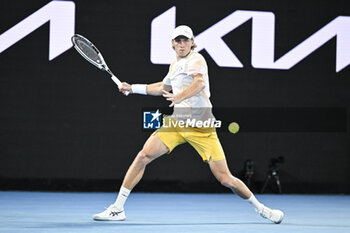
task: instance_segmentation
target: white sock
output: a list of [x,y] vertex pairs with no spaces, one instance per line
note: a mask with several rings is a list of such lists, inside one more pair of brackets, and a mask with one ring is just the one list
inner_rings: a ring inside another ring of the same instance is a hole
[[263,206],[263,204],[258,201],[253,194],[252,194],[250,198],[246,200],[253,205],[255,209],[260,210]]
[[131,191],[128,189],[122,186],[119,191],[118,196],[114,204],[116,205],[117,209],[123,210],[124,209],[124,205]]

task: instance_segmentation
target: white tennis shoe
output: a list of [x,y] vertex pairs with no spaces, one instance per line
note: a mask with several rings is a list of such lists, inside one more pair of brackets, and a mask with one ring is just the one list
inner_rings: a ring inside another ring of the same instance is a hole
[[271,209],[263,205],[263,206],[260,210],[256,209],[257,212],[263,217],[268,219],[273,222],[277,224],[281,223],[284,217],[284,213],[282,211],[275,209]]
[[124,221],[126,218],[124,210],[121,210],[117,208],[116,207],[114,204],[112,204],[104,211],[100,213],[93,215],[93,220],[100,221]]

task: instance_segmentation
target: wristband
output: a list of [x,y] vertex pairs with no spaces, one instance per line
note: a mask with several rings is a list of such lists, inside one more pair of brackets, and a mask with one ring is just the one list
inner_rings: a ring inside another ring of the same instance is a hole
[[131,87],[133,94],[138,94],[147,95],[146,88],[147,84],[132,84]]

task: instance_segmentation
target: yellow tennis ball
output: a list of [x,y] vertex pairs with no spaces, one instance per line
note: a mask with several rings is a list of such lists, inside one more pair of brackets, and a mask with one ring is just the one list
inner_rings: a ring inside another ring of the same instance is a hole
[[229,132],[233,133],[234,134],[238,132],[239,131],[239,127],[238,123],[234,122],[231,122],[228,127]]

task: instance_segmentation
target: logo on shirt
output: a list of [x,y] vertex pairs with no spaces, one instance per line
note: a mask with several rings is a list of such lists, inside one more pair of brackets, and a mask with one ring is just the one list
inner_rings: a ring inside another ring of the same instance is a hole
[[146,129],[159,129],[161,126],[161,117],[162,113],[158,111],[160,110],[159,109],[156,111],[144,111],[143,114],[143,128]]
[[176,69],[175,73],[179,73],[183,71],[184,70],[182,66],[180,66]]

